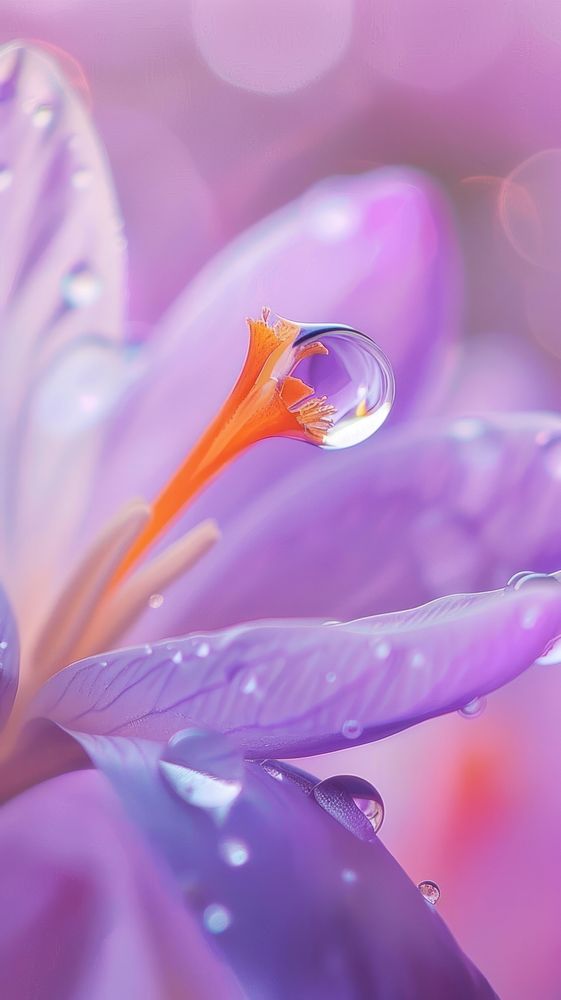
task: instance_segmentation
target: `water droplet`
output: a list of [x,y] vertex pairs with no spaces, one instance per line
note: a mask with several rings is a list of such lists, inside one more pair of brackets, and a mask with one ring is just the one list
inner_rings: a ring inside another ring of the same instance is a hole
[[437,884],[431,880],[425,880],[418,883],[418,888],[426,901],[432,905],[436,905],[440,898],[441,893]]
[[385,812],[383,800],[378,790],[369,782],[357,776],[351,775],[337,775],[319,782],[313,789],[314,797],[320,806],[348,829],[361,839],[372,840],[372,833],[377,834],[383,823]]
[[178,650],[172,657],[172,661],[176,664],[180,664],[183,660],[183,656],[182,652]]
[[86,265],[80,264],[65,275],[61,282],[61,293],[65,304],[70,308],[79,308],[91,306],[98,300],[101,292],[101,283],[99,279]]
[[416,669],[420,668],[426,665],[426,658],[425,654],[420,651],[414,651],[411,655],[409,660],[410,666]]
[[353,719],[351,720],[346,720],[343,724],[341,732],[345,738],[351,740],[357,740],[362,734],[363,730],[359,721]]
[[5,650],[8,646],[8,642],[5,640],[4,640],[0,642],[0,649]]
[[245,865],[249,858],[249,850],[247,846],[243,841],[234,839],[227,839],[220,844],[220,853],[225,862],[233,867],[239,867]]
[[332,428],[327,432],[322,447],[334,449],[346,448],[364,441],[379,429],[389,414],[393,403],[395,391],[394,377],[390,362],[382,351],[369,337],[348,327],[330,324],[300,324],[302,330],[295,341],[298,346],[319,340],[328,351],[328,355],[317,355],[304,359],[297,367],[296,376],[314,387],[316,396],[327,396],[329,403],[336,409]]
[[203,921],[206,928],[211,934],[221,934],[231,925],[231,914],[225,906],[217,903],[212,903],[205,908],[203,916]]
[[108,666],[108,661],[106,660],[100,660],[99,662],[99,666],[103,668]]
[[13,173],[11,169],[5,165],[0,165],[0,193],[6,190],[11,186],[13,179]]
[[506,590],[518,591],[522,589],[526,590],[530,587],[535,586],[559,586],[559,582],[554,574],[538,573],[531,571],[520,571],[512,576],[507,583]]
[[357,881],[357,875],[355,871],[348,868],[344,868],[341,873],[341,877],[344,882],[351,884]]
[[150,595],[148,603],[152,609],[157,609],[161,607],[164,603],[164,599],[163,595],[158,593],[153,593],[155,594]]
[[374,646],[374,653],[377,658],[382,659],[387,659],[390,655],[391,651],[391,647],[390,643],[386,640],[382,640],[376,642]]
[[548,644],[543,654],[535,660],[535,664],[539,666],[556,666],[561,664],[561,637],[558,636]]
[[90,185],[92,178],[91,171],[85,167],[77,167],[73,172],[71,176],[71,182],[73,187],[78,190],[82,190],[86,188]]
[[325,678],[327,682],[331,684],[335,682],[336,680],[336,674],[332,671],[327,673]]
[[175,734],[168,743],[159,762],[160,771],[168,784],[178,796],[191,805],[226,814],[241,792],[243,776],[243,758],[237,746],[226,737],[196,729],[187,729]]
[[54,109],[53,105],[45,102],[46,103],[35,104],[31,113],[31,119],[34,126],[39,129],[47,128],[53,122],[54,116]]
[[479,717],[485,709],[486,705],[486,697],[475,697],[462,708],[460,709],[458,714],[467,719],[470,719]]
[[201,641],[196,645],[195,649],[195,653],[198,657],[203,658],[207,657],[210,652],[210,647],[209,643],[205,641]]

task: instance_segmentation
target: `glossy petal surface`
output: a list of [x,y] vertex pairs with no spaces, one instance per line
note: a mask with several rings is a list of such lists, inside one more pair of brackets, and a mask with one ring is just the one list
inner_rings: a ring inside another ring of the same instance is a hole
[[235,732],[248,757],[287,756],[320,753],[378,739],[427,718],[457,708],[507,682],[532,664],[561,628],[561,591],[547,586],[519,592],[498,592],[447,598],[416,610],[336,625],[307,622],[256,623],[211,634],[125,650],[79,662],[55,675],[38,695],[31,714],[46,717],[68,729],[92,734],[129,735],[164,741],[189,724],[226,732]]
[[[162,781],[158,768],[159,744],[138,739],[79,735],[96,764],[108,775],[136,823],[143,829],[156,852],[164,857],[182,887],[192,914],[237,975],[248,996],[272,1000],[293,996],[339,1000],[363,995],[402,997],[425,994],[439,1000],[452,996],[467,1000],[494,997],[493,991],[458,948],[437,914],[428,909],[420,894],[379,841],[367,845],[347,831],[295,785],[276,780],[256,764],[245,764],[242,791],[227,815],[217,820],[210,811],[189,804]],[[232,756],[230,743],[223,749],[224,736],[208,733],[213,758]],[[210,758],[200,740],[201,758],[189,756],[189,766],[207,770]],[[234,857],[245,859],[241,864],[231,863]]]
[[215,958],[210,947],[186,908],[175,885],[127,820],[115,796],[102,777],[92,772],[53,779],[4,804],[0,829],[2,941],[0,947],[0,992],[4,997],[98,1000],[132,995],[139,1000],[165,1000],[187,996],[200,1000],[204,997],[237,1000],[242,995],[229,973]]
[[189,576],[189,586],[173,591],[157,616],[146,619],[145,637],[177,633],[190,628],[214,628],[256,618],[307,616],[344,619],[417,605],[459,591],[481,591],[503,586],[518,569],[554,572],[561,566],[559,515],[561,500],[561,420],[551,414],[513,414],[397,428],[374,439],[370,449],[359,447],[309,469],[303,469],[240,512],[216,550]]
[[[116,206],[104,155],[81,102],[53,61],[43,52],[14,44],[0,49],[0,228],[4,248],[0,296],[0,562],[18,610],[25,599],[27,630],[61,572],[60,554],[83,509],[100,440],[100,425],[130,377],[128,362],[118,343],[122,334],[122,239]],[[44,514],[49,509],[49,531],[44,530]]]

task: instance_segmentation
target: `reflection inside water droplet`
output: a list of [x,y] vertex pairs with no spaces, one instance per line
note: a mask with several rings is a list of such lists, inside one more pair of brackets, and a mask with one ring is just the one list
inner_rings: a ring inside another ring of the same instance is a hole
[[333,420],[333,426],[326,434],[322,447],[336,449],[350,447],[365,440],[378,430],[389,415],[394,400],[395,386],[391,364],[383,352],[369,337],[348,327],[337,325],[301,324],[301,330],[294,345],[300,346],[308,342],[320,341],[328,351],[328,355],[315,355],[304,359],[297,367],[296,376],[315,388],[315,396],[325,396],[336,411]]
[[168,743],[159,762],[160,771],[167,783],[180,798],[192,805],[203,809],[216,810],[225,815],[242,791],[243,762],[239,749],[225,737],[197,729],[188,729],[175,734]]
[[[378,833],[383,823],[385,812],[383,800],[378,790],[369,782],[357,776],[351,775],[337,775],[320,781],[313,789],[313,795],[320,806],[353,833],[362,839],[372,839],[372,832]],[[371,829],[364,823],[366,819]]]
[[418,888],[421,893],[427,902],[434,906],[439,901],[441,893],[437,884],[431,880],[425,880],[418,883]]

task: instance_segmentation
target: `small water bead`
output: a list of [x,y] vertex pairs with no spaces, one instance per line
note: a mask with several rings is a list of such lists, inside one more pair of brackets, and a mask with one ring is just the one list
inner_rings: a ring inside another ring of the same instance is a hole
[[232,918],[228,909],[221,904],[216,903],[212,903],[205,908],[203,916],[203,921],[206,928],[211,934],[220,934],[227,930],[231,923]]
[[80,264],[67,273],[61,281],[61,292],[64,303],[70,308],[82,308],[91,306],[98,300],[101,293],[101,283],[98,277],[84,264]]
[[486,705],[486,697],[475,697],[462,708],[461,708],[458,713],[462,718],[471,719],[479,717],[485,709]]
[[205,641],[201,641],[196,644],[194,651],[197,656],[201,658],[205,658],[209,655],[211,647],[209,643]]
[[301,324],[301,331],[296,340],[295,346],[319,340],[328,351],[328,355],[315,355],[302,361],[298,366],[295,374],[306,383],[313,386],[317,397],[325,396],[335,408],[332,428],[327,431],[322,447],[336,449],[349,447],[368,439],[384,423],[392,408],[395,392],[394,376],[389,360],[381,350],[369,337],[349,327],[339,325]]
[[0,165],[0,193],[6,190],[11,186],[13,179],[13,173],[11,169],[5,165]]
[[53,105],[45,102],[46,103],[35,104],[31,112],[31,119],[34,126],[39,129],[47,128],[53,122],[54,116],[54,109]]
[[157,609],[162,606],[164,602],[164,598],[162,594],[156,593],[151,595],[148,602],[151,609]]
[[377,658],[382,660],[386,659],[390,656],[391,652],[391,647],[390,643],[386,640],[382,640],[376,642],[374,646],[374,653]]
[[227,839],[220,844],[220,853],[224,861],[229,865],[233,867],[240,867],[246,864],[249,858],[249,850],[247,846],[243,841],[234,839]]
[[191,805],[208,810],[216,810],[221,814],[226,814],[241,793],[243,778],[243,759],[236,745],[224,736],[193,728],[180,731],[171,738],[164,750],[159,762],[160,771],[166,782],[178,796]]
[[429,904],[434,905],[439,901],[441,893],[438,885],[433,880],[425,880],[418,883],[418,888],[424,898]]
[[358,720],[351,719],[344,722],[341,731],[344,737],[349,740],[357,740],[362,734],[363,728]]
[[84,190],[91,184],[92,178],[92,173],[87,167],[78,167],[73,172],[71,176],[71,185],[77,190]]
[[173,654],[172,659],[173,663],[178,664],[179,664],[183,662],[183,656],[182,652],[179,650]]

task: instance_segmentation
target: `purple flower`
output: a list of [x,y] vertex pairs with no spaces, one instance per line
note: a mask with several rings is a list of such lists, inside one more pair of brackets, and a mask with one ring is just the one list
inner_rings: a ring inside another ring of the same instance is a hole
[[[408,571],[398,534],[415,531],[424,590],[410,590],[419,604],[453,588],[435,551],[447,516],[447,546],[467,559],[456,577],[484,588],[497,563],[474,546],[499,530],[486,512],[495,474],[488,449],[516,455],[512,477],[532,491],[528,469],[545,455],[554,463],[557,424],[453,424],[443,430],[400,428],[347,454],[330,456],[283,441],[258,444],[273,434],[326,446],[337,429],[339,384],[322,397],[295,366],[336,357],[344,322],[374,335],[391,356],[399,391],[395,422],[426,392],[437,361],[449,347],[456,301],[453,238],[439,196],[416,174],[388,171],[323,186],[259,226],[200,276],[143,352],[121,342],[122,239],[103,157],[84,111],[45,56],[13,46],[1,55],[0,127],[9,156],[0,170],[0,215],[8,248],[2,293],[2,569],[21,635],[21,668],[15,622],[7,597],[1,603],[0,719],[8,718],[0,776],[3,908],[7,925],[0,983],[11,996],[371,996],[492,997],[492,990],[456,945],[438,916],[378,840],[380,800],[374,787],[352,775],[322,782],[276,759],[315,754],[375,740],[472,701],[526,670],[561,631],[561,591],[550,583],[439,599],[412,610],[359,618],[389,602]],[[256,307],[269,298],[285,313],[333,320],[312,334],[299,323],[253,321],[249,357],[221,415],[194,450],[242,361],[238,318]],[[352,403],[358,417],[386,417],[392,389],[383,354],[368,341],[381,389],[375,406],[366,383]],[[539,557],[542,536],[536,528],[521,537],[514,559]],[[142,631],[143,645],[103,653],[133,628]],[[193,502],[194,495],[252,443],[257,446]],[[190,628],[218,628],[172,640],[154,641],[193,619]],[[218,532],[201,514],[207,504],[225,538],[205,560]],[[518,505],[505,499],[493,516],[516,519]],[[109,779],[119,801],[97,775],[79,773],[93,764]],[[325,623],[327,609],[355,620]],[[462,529],[475,548],[472,561],[462,547]],[[256,506],[265,482],[272,496]],[[269,620],[236,625],[254,614]],[[158,496],[150,506],[133,496]]]

